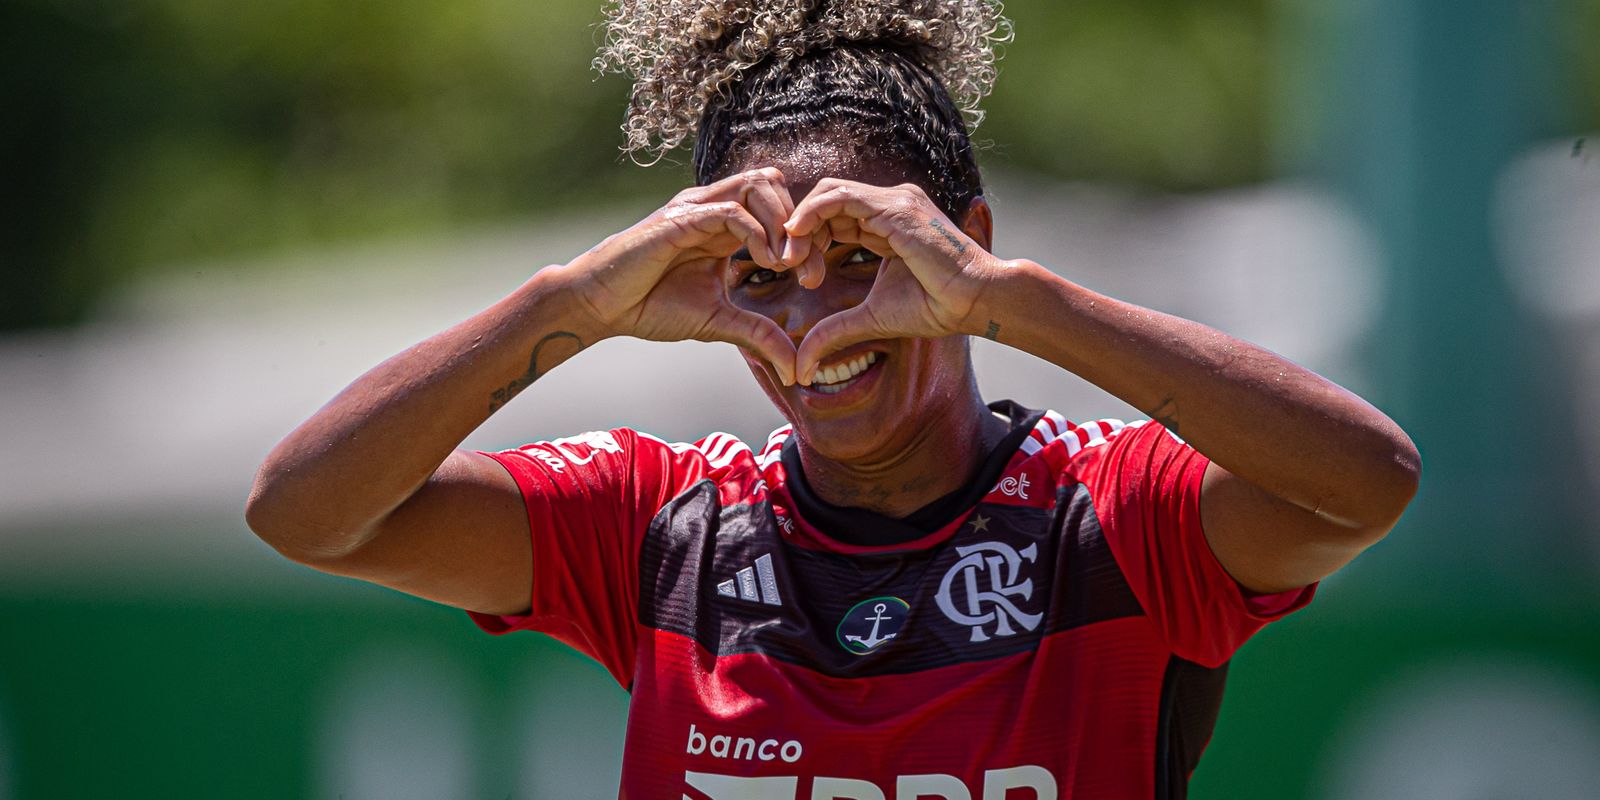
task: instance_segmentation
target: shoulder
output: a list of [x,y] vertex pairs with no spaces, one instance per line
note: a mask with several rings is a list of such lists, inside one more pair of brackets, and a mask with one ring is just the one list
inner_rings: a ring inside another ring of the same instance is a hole
[[1154,498],[1180,494],[1197,488],[1207,459],[1162,425],[1147,419],[1125,421],[1111,417],[1073,422],[1052,411],[1046,411],[1019,448],[1020,463],[1056,485],[1083,485],[1094,497],[1097,505],[1108,508],[1114,499],[1146,501]]
[[1137,420],[1129,422],[1114,418],[1103,418],[1075,422],[1067,419],[1054,410],[1046,410],[1036,425],[1028,443],[1024,443],[1024,449],[1031,449],[1036,452],[1052,446],[1071,457],[1084,449],[1104,444],[1125,433],[1135,431],[1149,423],[1149,420]]
[[[1020,450],[1026,457],[1043,459],[1056,469],[1067,470],[1097,459],[1108,449],[1115,449],[1142,443],[1147,446],[1155,443],[1144,440],[1154,434],[1166,433],[1165,429],[1147,419],[1129,421],[1113,418],[1106,418],[1072,421],[1055,411],[1045,410],[1031,432],[1021,445]],[[1164,438],[1171,444],[1182,445],[1182,441],[1169,433]]]
[[735,434],[716,431],[693,441],[674,441],[626,426],[533,442],[498,451],[480,451],[507,467],[527,494],[547,491],[552,487],[598,499],[622,493],[661,503],[704,480],[716,483],[725,505],[747,500],[764,488],[755,452]]
[[[693,441],[672,441],[628,426],[606,430],[595,430],[554,439],[536,441],[497,451],[483,451],[492,456],[530,457],[546,462],[581,465],[598,460],[615,461],[637,460],[642,457],[663,456],[703,462],[714,469],[726,466],[741,456],[753,456],[752,449],[732,433],[713,432]],[[552,468],[561,469],[552,463]]]

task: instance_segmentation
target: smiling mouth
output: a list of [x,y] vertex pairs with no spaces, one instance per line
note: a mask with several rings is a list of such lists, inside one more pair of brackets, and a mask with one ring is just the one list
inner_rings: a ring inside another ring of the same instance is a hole
[[818,369],[813,377],[812,389],[823,394],[837,394],[849,386],[875,365],[881,358],[880,354],[874,351],[869,351],[843,363]]

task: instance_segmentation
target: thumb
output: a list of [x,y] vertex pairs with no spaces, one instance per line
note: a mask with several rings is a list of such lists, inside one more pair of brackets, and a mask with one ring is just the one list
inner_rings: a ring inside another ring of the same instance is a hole
[[756,353],[772,365],[784,385],[793,385],[795,381],[796,351],[791,338],[770,318],[723,303],[707,325],[707,334],[704,338],[731,343]]
[[815,324],[803,340],[796,355],[797,376],[802,384],[810,385],[821,361],[834,353],[858,343],[881,337],[881,328],[873,313],[870,299],[866,302],[829,316]]

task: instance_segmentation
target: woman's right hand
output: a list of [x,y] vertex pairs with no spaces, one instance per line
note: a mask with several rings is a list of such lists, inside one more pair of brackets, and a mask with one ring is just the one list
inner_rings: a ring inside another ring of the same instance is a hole
[[[601,329],[610,334],[660,341],[700,340],[729,342],[758,354],[771,364],[784,384],[795,381],[795,343],[772,319],[735,307],[728,299],[724,272],[730,255],[745,247],[758,265],[780,271],[790,269],[779,258],[787,237],[782,225],[795,210],[782,173],[773,167],[736,174],[713,184],[688,188],[640,222],[600,243],[567,265],[573,284]],[[803,286],[820,282],[823,268],[819,255],[797,267]]]
[[[733,307],[727,298],[728,256],[747,246],[758,263],[783,272],[777,255],[788,241],[782,225],[795,209],[781,173],[768,168],[681,192],[660,210],[563,266],[541,271],[484,311],[397,354],[358,378],[282,440],[261,465],[245,514],[252,529],[284,555],[327,572],[360,578],[465,609],[498,614],[527,613],[532,577],[527,508],[521,489],[499,462],[460,444],[489,414],[562,361],[606,336],[623,335],[666,341],[690,339],[732,342],[768,362],[779,380],[794,381],[796,345],[773,320]],[[820,256],[796,268],[804,275],[822,276]]]

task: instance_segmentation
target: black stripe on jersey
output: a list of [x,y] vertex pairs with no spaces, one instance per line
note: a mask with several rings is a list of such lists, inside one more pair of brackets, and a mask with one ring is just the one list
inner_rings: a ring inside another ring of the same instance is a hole
[[1159,707],[1155,762],[1156,800],[1182,800],[1187,797],[1188,780],[1211,737],[1219,714],[1228,665],[1210,668],[1173,656],[1169,662],[1164,676]]
[[1010,419],[1011,429],[981,462],[973,479],[901,519],[893,518],[862,509],[834,506],[816,496],[804,474],[798,450],[798,437],[791,435],[783,444],[780,454],[789,492],[800,515],[814,526],[827,532],[837,540],[851,544],[869,546],[910,542],[940,529],[977,505],[1002,476],[1010,460],[1045,413],[1028,409],[1007,399],[988,404],[990,411]]
[[[848,555],[791,547],[784,543],[768,503],[720,506],[716,485],[706,479],[670,501],[653,520],[640,552],[639,622],[648,627],[691,637],[713,655],[759,654],[837,677],[903,674],[961,663],[1000,658],[1035,649],[1043,636],[1102,621],[1142,614],[1141,608],[1109,552],[1087,490],[1079,484],[1059,488],[1055,510],[981,503],[953,537],[934,548]],[[1029,593],[1012,598],[1023,612],[1045,615],[1032,629],[1012,618],[1010,635],[1002,635],[995,625],[962,626],[941,610],[938,596],[945,585],[950,597],[964,590],[966,574],[952,569],[960,559],[959,547],[996,543],[1017,553],[1033,548],[1034,560],[1023,563],[1017,583],[1028,580]],[[839,623],[855,604],[875,597],[897,597],[909,604],[909,617],[895,639],[862,656],[848,651],[836,640]],[[716,594],[716,585],[734,576],[769,554],[782,602],[778,605]]]

